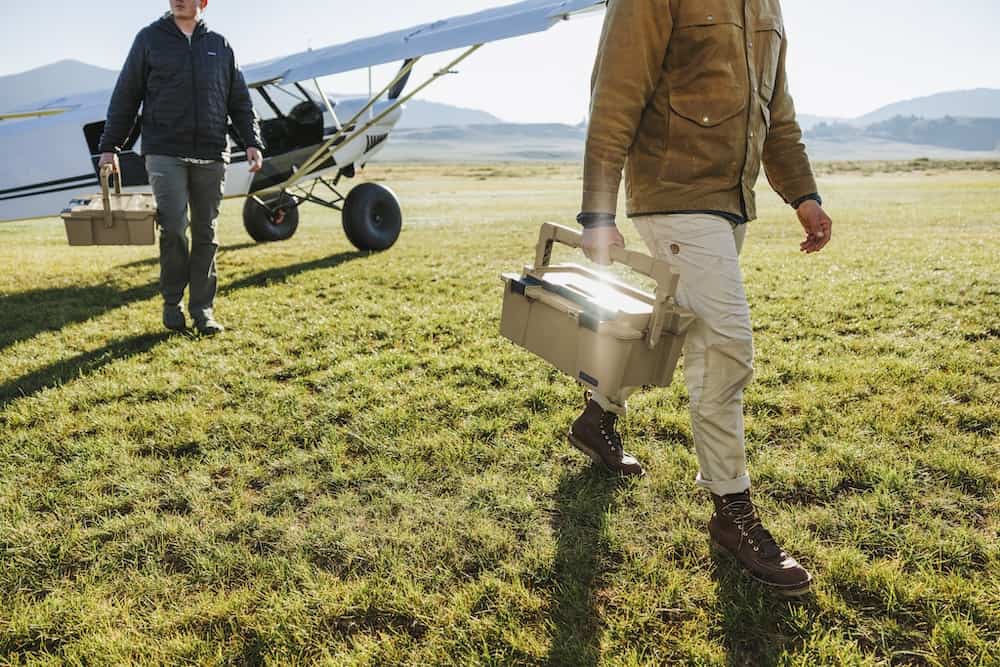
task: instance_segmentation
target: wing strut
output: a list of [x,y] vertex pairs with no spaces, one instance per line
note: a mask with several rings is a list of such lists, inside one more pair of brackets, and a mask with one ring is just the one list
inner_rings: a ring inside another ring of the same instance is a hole
[[[329,139],[322,144],[284,183],[253,193],[255,197],[260,198],[269,194],[285,191],[307,177],[309,173],[325,160],[328,149],[374,106],[379,98],[410,73],[419,58],[415,58],[401,69],[394,79],[376,95],[372,96],[366,105],[356,113],[354,117]],[[343,143],[347,144],[353,141],[439,78],[451,73],[452,69],[484,45],[476,44],[464,51],[460,56],[443,68],[435,72],[422,84],[405,96],[399,99],[350,135]]]
[[340,122],[333,105],[327,95],[323,90],[318,79],[313,79],[314,84],[320,97],[323,101],[327,110],[330,114],[337,130],[339,131],[343,126]]

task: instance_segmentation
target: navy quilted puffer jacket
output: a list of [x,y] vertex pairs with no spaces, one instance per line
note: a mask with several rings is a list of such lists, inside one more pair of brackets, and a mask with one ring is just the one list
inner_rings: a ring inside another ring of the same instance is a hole
[[117,152],[133,129],[141,103],[142,109],[142,153],[223,161],[228,161],[227,138],[228,118],[232,118],[234,127],[247,147],[263,148],[259,127],[247,86],[230,45],[222,35],[208,30],[204,22],[199,22],[190,43],[169,14],[139,31],[111,97],[105,129],[100,142],[100,152]]

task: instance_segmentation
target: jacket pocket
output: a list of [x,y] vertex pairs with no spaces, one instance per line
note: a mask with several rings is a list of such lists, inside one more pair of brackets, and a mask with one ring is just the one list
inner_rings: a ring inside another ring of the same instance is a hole
[[734,3],[709,0],[704,2],[686,3],[676,22],[666,61],[665,77],[669,86],[672,108],[682,116],[705,127],[714,126],[736,115],[746,107],[749,81],[747,65],[742,5],[737,9]]
[[681,3],[676,17],[663,75],[666,82],[668,112],[665,153],[659,173],[659,181],[679,185],[730,189],[738,185],[745,147],[746,111],[750,96],[743,5],[726,0],[701,0]]
[[723,91],[718,91],[719,94],[673,93],[670,98],[670,106],[673,112],[683,118],[704,128],[714,128],[739,115],[747,108],[747,97],[743,95],[733,95],[727,94]]
[[684,93],[670,95],[670,117],[668,121],[666,149],[660,173],[660,180],[683,185],[708,184],[724,189],[734,188],[739,183],[746,126],[747,95],[740,95],[736,101],[731,95],[695,94]]
[[783,28],[780,18],[772,16],[765,16],[757,19],[752,40],[753,44],[754,62],[761,95],[768,103],[773,96],[780,59],[783,35]]

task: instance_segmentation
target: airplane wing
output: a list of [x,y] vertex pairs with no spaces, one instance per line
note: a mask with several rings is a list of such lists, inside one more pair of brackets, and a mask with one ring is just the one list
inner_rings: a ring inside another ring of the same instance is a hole
[[292,83],[474,45],[545,31],[560,21],[573,15],[604,8],[607,0],[527,0],[518,3],[457,17],[441,20],[386,34],[296,54],[244,67],[243,72],[247,82],[252,87],[273,83]]

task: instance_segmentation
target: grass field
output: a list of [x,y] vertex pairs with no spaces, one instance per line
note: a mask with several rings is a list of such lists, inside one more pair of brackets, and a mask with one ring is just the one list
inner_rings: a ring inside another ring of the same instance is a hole
[[160,329],[155,248],[67,248],[59,220],[0,225],[0,592],[0,662],[11,664],[652,665],[1000,665],[1000,171],[825,169],[821,188],[836,222],[835,241],[821,256],[800,256],[798,223],[773,195],[762,193],[762,218],[752,225],[743,262],[757,332],[757,378],[746,397],[749,458],[758,500],[774,533],[818,578],[813,594],[796,603],[774,597],[710,552],[704,529],[711,503],[692,483],[696,471],[683,386],[638,394],[626,426],[628,446],[648,465],[645,481],[618,484],[569,448],[562,434],[583,401],[575,384],[498,337],[501,273],[529,262],[537,226],[548,219],[572,224],[581,185],[576,165],[372,167],[367,176],[392,184],[404,203],[407,225],[399,245],[381,256],[355,253],[340,232],[338,214],[303,208],[303,228],[291,242],[264,247],[248,243],[235,202],[226,205],[221,231],[219,316],[229,331],[212,339],[165,334]]

